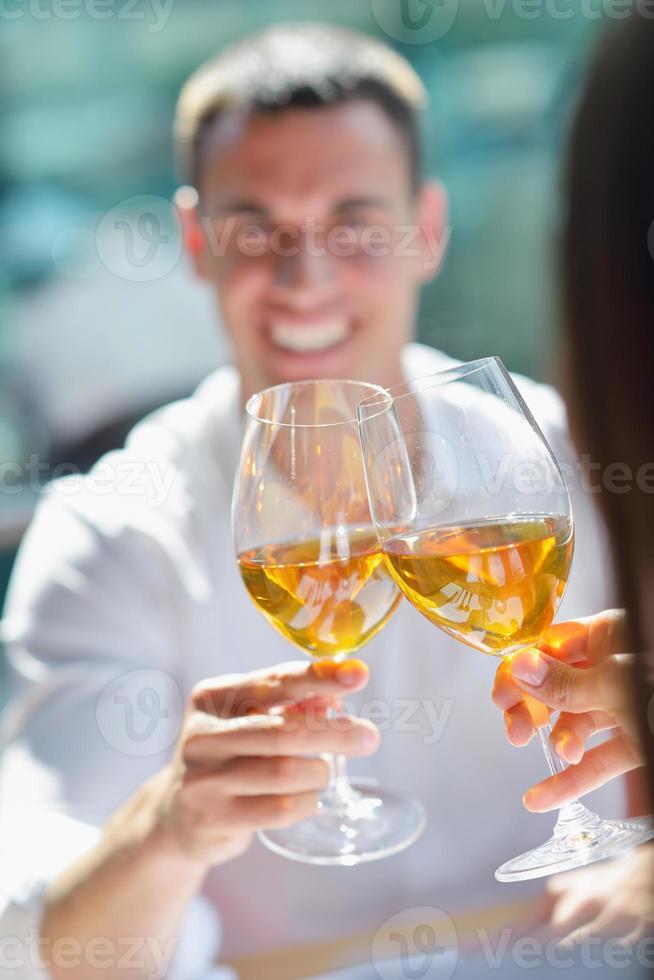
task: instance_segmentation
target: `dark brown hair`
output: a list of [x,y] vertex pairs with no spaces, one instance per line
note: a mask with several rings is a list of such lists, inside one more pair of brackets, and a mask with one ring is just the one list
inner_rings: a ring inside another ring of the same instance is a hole
[[221,114],[229,113],[272,112],[290,108],[316,108],[355,99],[367,99],[378,105],[395,125],[407,149],[411,187],[415,192],[420,184],[420,158],[417,111],[425,102],[426,94],[420,79],[406,60],[386,45],[371,37],[338,27],[319,23],[301,24],[295,23],[272,27],[252,35],[225,50],[198,68],[182,88],[176,110],[175,133],[180,170],[184,180],[197,186],[207,132]]
[[[619,461],[630,469],[633,480],[629,493],[601,492],[600,501],[608,523],[623,602],[628,611],[631,643],[636,656],[636,695],[645,750],[650,764],[650,796],[654,799],[652,731],[648,723],[648,711],[652,710],[652,658],[654,635],[654,495],[638,474],[648,473],[651,486],[654,460],[654,20],[634,10],[626,21],[608,31],[597,52],[574,122],[566,178],[567,211],[563,247],[563,279],[572,427],[580,448],[603,466]],[[649,586],[651,599],[645,598]]]

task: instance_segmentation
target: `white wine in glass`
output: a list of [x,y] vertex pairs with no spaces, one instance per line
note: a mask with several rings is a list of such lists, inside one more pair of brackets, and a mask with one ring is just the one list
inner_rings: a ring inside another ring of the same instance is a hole
[[241,575],[251,597],[260,610],[281,633],[305,652],[317,658],[336,658],[356,651],[373,637],[386,623],[397,607],[401,595],[388,572],[375,533],[369,529],[346,528],[324,528],[320,538],[280,545],[270,545],[241,554],[238,559]]
[[[306,654],[320,659],[341,660],[360,649],[385,626],[403,597],[386,566],[370,514],[355,407],[362,398],[383,389],[357,382],[325,380],[280,385],[253,396],[246,405],[246,424],[233,498],[233,530],[238,564],[245,587],[260,612],[287,639]],[[333,782],[321,801],[316,816],[287,828],[266,831],[259,836],[270,849],[292,859],[309,863],[351,865],[395,854],[415,841],[426,824],[421,803],[371,783],[349,783],[343,757],[332,760]]]
[[383,543],[383,551],[393,575],[413,604],[433,622],[456,638],[486,653],[503,653],[509,648],[535,643],[552,621],[568,580],[573,550],[573,525],[569,516],[523,515],[490,518],[453,527],[442,526],[389,538]]
[[[553,620],[567,583],[573,554],[574,528],[569,494],[558,465],[547,442],[498,358],[486,358],[368,397],[358,407],[369,500],[385,560],[398,586],[417,609],[444,631],[476,650],[508,658],[537,641]],[[544,876],[613,856],[654,836],[650,819],[605,821],[575,800],[562,808],[552,837],[544,844],[503,864],[496,872],[497,880],[512,881]],[[550,747],[549,711],[532,697],[527,700],[552,776],[564,768]]]

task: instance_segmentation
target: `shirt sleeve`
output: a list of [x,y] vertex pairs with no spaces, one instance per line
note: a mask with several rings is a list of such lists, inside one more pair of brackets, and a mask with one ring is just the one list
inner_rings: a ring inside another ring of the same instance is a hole
[[[41,899],[45,884],[77,856],[94,844],[108,816],[169,759],[180,729],[185,699],[179,674],[177,581],[169,553],[147,529],[147,521],[134,519],[134,501],[124,504],[114,495],[91,499],[84,479],[72,478],[60,481],[43,499],[20,549],[8,594],[2,633],[7,653],[10,703],[2,720],[0,783],[1,840],[3,849],[0,904],[0,938],[23,942],[23,956],[28,955],[41,917]],[[188,909],[168,977],[189,980],[205,976],[215,960],[221,930],[216,911],[199,894]],[[44,975],[38,964],[31,964],[34,977]]]
[[[49,851],[36,875],[29,874],[26,863],[21,861],[19,867],[3,860],[3,883],[0,889],[0,977],[4,980],[48,980],[52,976],[40,957],[44,951],[40,934],[44,897],[48,881],[54,872],[51,855],[57,853],[56,868],[62,868],[86,848],[92,846],[98,835],[96,829],[60,815],[42,815],[38,830],[48,842]],[[220,943],[220,927],[212,905],[200,894],[189,904],[165,972],[167,980],[236,980],[236,976],[228,967],[213,967]],[[0,831],[13,850],[17,837],[7,833],[8,827],[2,826]],[[128,955],[130,942],[116,949],[116,961]],[[87,953],[80,947],[71,951],[81,960]],[[26,838],[24,825],[19,836]],[[11,874],[15,867],[18,874]],[[30,837],[32,845],[36,838]]]

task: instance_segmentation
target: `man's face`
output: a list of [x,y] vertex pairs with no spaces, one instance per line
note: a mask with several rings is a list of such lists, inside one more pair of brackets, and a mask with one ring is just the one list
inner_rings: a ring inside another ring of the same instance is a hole
[[228,117],[219,121],[206,139],[199,191],[199,205],[191,219],[195,224],[195,266],[214,286],[223,322],[232,341],[245,395],[279,382],[328,377],[372,381],[387,386],[400,381],[399,352],[411,335],[419,285],[436,272],[444,211],[443,193],[432,187],[417,195],[411,190],[406,149],[400,134],[380,107],[369,101],[358,100],[332,106],[252,114],[244,119]]

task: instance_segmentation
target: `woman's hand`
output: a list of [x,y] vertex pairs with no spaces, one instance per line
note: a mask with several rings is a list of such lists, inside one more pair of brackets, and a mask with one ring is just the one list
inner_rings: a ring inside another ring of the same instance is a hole
[[619,939],[626,943],[636,944],[643,938],[654,935],[654,894],[651,889],[654,878],[654,845],[650,844],[638,848],[615,860],[559,875],[548,881],[547,890],[553,903],[550,915],[549,929],[554,936],[560,937],[560,947],[572,949],[590,938]]
[[[630,693],[631,657],[624,653],[626,642],[625,617],[623,611],[611,610],[589,618],[558,624],[550,628],[536,648],[522,651],[513,658],[503,662],[496,673],[492,700],[503,711],[508,740],[516,746],[526,745],[537,731],[524,696],[534,698],[560,713],[552,732],[551,742],[558,756],[570,766],[561,773],[534,786],[525,793],[524,802],[528,810],[542,812],[556,808],[643,764],[637,740]],[[612,729],[615,733],[601,744],[586,751],[585,746],[591,735]]]

